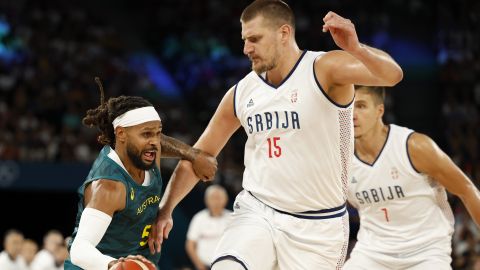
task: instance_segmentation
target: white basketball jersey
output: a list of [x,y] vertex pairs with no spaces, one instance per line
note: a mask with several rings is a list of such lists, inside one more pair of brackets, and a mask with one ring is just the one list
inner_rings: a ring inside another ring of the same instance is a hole
[[338,106],[329,99],[321,88],[314,74],[314,60],[324,52],[305,51],[290,73],[278,87],[270,85],[265,78],[265,74],[259,75],[252,71],[236,85],[234,101],[236,115],[247,133],[248,139],[245,147],[243,187],[267,205],[288,212],[300,212],[338,207],[346,202],[346,184],[349,178],[349,169],[353,155],[353,129],[352,102],[346,106]]
[[387,254],[403,254],[427,249],[430,245],[451,252],[451,238],[453,231],[453,215],[449,205],[444,187],[424,174],[418,173],[411,163],[407,148],[407,141],[413,130],[391,124],[386,141],[379,155],[372,165],[365,163],[357,157],[353,158],[352,175],[348,188],[348,201],[358,209],[360,217],[360,229],[357,236],[358,241],[355,248]]

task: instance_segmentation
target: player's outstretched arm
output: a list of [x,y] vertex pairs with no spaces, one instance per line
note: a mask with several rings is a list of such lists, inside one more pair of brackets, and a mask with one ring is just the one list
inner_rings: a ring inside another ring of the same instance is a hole
[[[195,174],[190,162],[180,161],[170,179],[160,204],[160,209],[155,223],[152,227],[152,232],[149,239],[149,248],[152,253],[159,252],[164,238],[166,239],[173,225],[172,213],[177,204],[186,196],[197,183],[199,179]],[[197,142],[194,147],[203,151],[206,153],[216,157],[232,135],[239,127],[240,123],[234,114],[234,88],[231,88],[223,98],[214,115],[210,121],[207,127]]]
[[323,19],[324,20],[323,31],[330,33],[335,42],[342,50],[330,51],[316,61],[315,68],[317,76],[324,74],[323,78],[319,78],[322,85],[327,92],[332,87],[352,84],[370,86],[393,86],[402,80],[403,76],[403,72],[399,65],[385,52],[365,45],[360,43],[353,23],[348,19],[342,17],[330,10]]
[[214,176],[217,169],[217,163],[216,158],[198,149],[192,147],[172,137],[170,137],[164,134],[161,134],[161,158],[178,158],[190,161],[193,165],[194,170],[196,175],[201,179],[206,180],[212,180]]
[[85,208],[80,219],[78,230],[70,250],[70,256],[72,263],[84,269],[107,269],[115,263],[116,259],[101,253],[96,247],[103,237],[112,219],[114,213],[125,208],[125,203],[126,192],[125,187],[121,182],[102,179],[92,182],[85,190]]
[[479,227],[480,223],[480,193],[473,183],[437,145],[433,140],[424,134],[415,133],[410,136],[408,143],[408,148],[412,163],[416,170],[420,172],[428,175],[441,184],[451,193],[459,197],[462,201],[470,215]]

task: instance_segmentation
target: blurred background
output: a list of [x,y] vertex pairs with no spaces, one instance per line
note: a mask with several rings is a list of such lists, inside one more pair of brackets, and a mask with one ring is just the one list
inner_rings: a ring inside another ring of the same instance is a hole
[[[96,141],[97,131],[82,126],[81,121],[87,109],[98,106],[101,98],[93,77],[99,76],[103,81],[107,97],[122,95],[140,95],[150,100],[161,113],[165,134],[193,144],[206,126],[224,93],[250,71],[250,62],[242,53],[239,16],[250,1],[198,1],[176,0],[150,1],[144,0],[122,1],[0,0],[0,236],[13,227],[42,246],[43,236],[51,229],[59,230],[65,238],[72,234],[77,207],[76,189],[81,185],[101,147]],[[432,137],[478,187],[480,176],[479,114],[480,104],[480,2],[472,0],[388,0],[382,1],[327,0],[287,1],[295,12],[297,25],[296,38],[301,49],[318,50],[337,49],[330,36],[321,31],[323,17],[330,9],[354,22],[361,42],[385,50],[393,56],[404,70],[404,80],[388,92],[386,122],[407,126]],[[161,269],[187,269],[192,266],[184,250],[186,229],[193,215],[204,207],[203,193],[207,185],[200,182],[174,212],[175,226],[162,251]],[[457,198],[449,196],[456,219],[453,252],[453,269],[472,269],[480,250],[480,234]],[[229,209],[235,196],[241,189],[245,135],[241,128],[229,142],[218,158],[220,166],[214,182],[226,188],[230,198]],[[163,159],[162,164],[163,179],[166,183],[177,161]],[[351,238],[353,244],[358,228],[356,213],[351,210]]]

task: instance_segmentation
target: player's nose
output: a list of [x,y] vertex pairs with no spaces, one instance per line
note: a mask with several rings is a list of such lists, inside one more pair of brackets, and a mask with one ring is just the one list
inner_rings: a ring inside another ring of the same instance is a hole
[[246,41],[244,45],[243,52],[244,54],[248,56],[250,54],[253,52],[253,46],[248,43],[248,41]]
[[154,136],[149,140],[149,144],[153,146],[156,146],[157,148],[157,150],[160,145],[161,137],[159,136]]

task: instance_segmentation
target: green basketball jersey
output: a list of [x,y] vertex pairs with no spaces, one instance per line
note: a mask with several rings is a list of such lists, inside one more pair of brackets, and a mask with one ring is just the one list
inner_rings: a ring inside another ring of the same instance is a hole
[[[161,196],[162,184],[161,174],[157,166],[150,170],[150,185],[144,186],[137,184],[123,168],[107,155],[113,150],[108,146],[105,146],[101,151],[98,157],[95,161],[84,183],[78,190],[79,200],[76,221],[76,226],[72,235],[72,242],[76,234],[81,216],[84,209],[83,203],[85,187],[93,181],[101,179],[107,179],[122,182],[126,188],[126,207],[121,211],[114,213],[112,220],[105,234],[100,242],[96,247],[101,253],[117,258],[132,255],[142,255],[157,265],[161,254],[151,255],[148,246],[147,240],[158,211]],[[71,261],[65,262],[65,269],[80,269],[77,267],[72,267]]]

